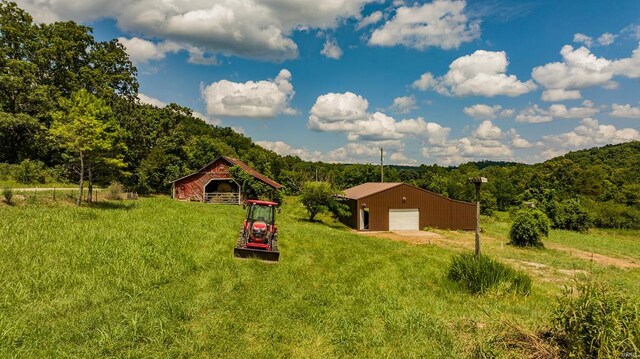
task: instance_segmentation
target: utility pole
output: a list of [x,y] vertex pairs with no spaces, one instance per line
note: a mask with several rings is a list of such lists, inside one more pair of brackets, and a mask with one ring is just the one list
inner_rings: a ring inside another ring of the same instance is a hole
[[487,178],[483,177],[476,177],[472,178],[469,178],[469,182],[475,184],[476,194],[476,222],[475,245],[475,253],[476,257],[480,256],[481,251],[480,248],[480,229],[481,231],[480,222],[480,192],[481,184],[488,182]]
[[384,176],[383,153],[383,148],[380,148],[380,155],[381,173],[381,181],[383,184],[384,180]]

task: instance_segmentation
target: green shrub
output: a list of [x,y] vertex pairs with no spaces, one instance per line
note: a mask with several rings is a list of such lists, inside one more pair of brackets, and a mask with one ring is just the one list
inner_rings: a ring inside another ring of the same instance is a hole
[[586,232],[590,225],[590,219],[586,210],[577,199],[570,199],[558,203],[555,207],[555,212],[553,217],[550,216],[553,224],[553,228],[571,230],[581,232]]
[[640,229],[640,209],[612,202],[599,202],[591,201],[588,205],[593,223],[594,226],[598,228],[634,229]]
[[124,188],[122,184],[118,182],[112,182],[107,188],[105,192],[105,198],[109,200],[118,200],[122,199],[123,191],[124,193]]
[[15,169],[14,176],[17,181],[21,183],[27,184],[38,183],[45,183],[46,181],[47,171],[45,165],[41,161],[23,160]]
[[453,281],[462,285],[472,293],[477,294],[481,294],[498,285],[505,286],[508,290],[527,295],[531,288],[531,279],[526,273],[515,270],[503,264],[484,255],[476,256],[472,253],[463,253],[453,257],[448,273],[448,278]]
[[3,189],[3,195],[5,203],[12,205],[13,203],[13,191],[11,188],[7,187],[6,187],[4,188]]
[[13,179],[12,172],[13,174],[13,167],[16,165],[12,165],[7,163],[0,163],[0,181],[4,181],[8,180]]
[[541,238],[543,237],[548,237],[550,222],[544,213],[536,209],[528,209],[521,211],[517,214],[509,232],[510,244],[521,246],[542,247],[543,245]]
[[590,281],[585,283],[579,283],[576,289],[567,289],[563,295],[558,299],[559,304],[554,313],[552,331],[553,337],[563,351],[564,357],[587,358],[620,358],[637,353],[640,349],[640,307],[630,299],[604,285]]

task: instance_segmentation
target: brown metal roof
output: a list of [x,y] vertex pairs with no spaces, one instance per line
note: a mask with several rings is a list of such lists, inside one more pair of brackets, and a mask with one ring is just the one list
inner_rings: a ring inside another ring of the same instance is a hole
[[404,184],[400,182],[391,182],[385,183],[373,182],[369,182],[344,190],[344,198],[357,199],[363,198],[376,193],[384,191],[389,189]]
[[221,158],[228,162],[231,165],[236,165],[240,167],[244,171],[248,173],[257,179],[277,189],[281,189],[282,185],[270,179],[249,166],[243,162],[237,159],[231,157],[225,156],[220,156],[214,160],[209,163],[199,170],[186,176],[177,179],[171,182],[173,183],[178,181],[192,176],[198,173],[204,172],[208,167],[217,161]]

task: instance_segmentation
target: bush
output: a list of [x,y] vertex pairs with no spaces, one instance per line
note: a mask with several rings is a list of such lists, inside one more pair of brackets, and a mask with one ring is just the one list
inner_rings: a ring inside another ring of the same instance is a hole
[[620,358],[633,353],[637,353],[640,347],[640,307],[628,298],[604,285],[592,281],[584,283],[579,283],[576,289],[567,289],[563,295],[558,300],[559,304],[554,313],[552,331],[553,337],[560,347],[565,357],[588,358]]
[[3,190],[3,195],[5,203],[11,205],[13,204],[12,199],[13,201],[13,191],[11,188],[7,187],[6,186]]
[[555,207],[555,215],[551,219],[553,223],[553,228],[571,230],[581,232],[586,232],[590,225],[590,219],[586,210],[577,199],[570,199],[558,203]]
[[45,165],[41,161],[23,160],[15,169],[14,176],[17,181],[21,183],[27,184],[38,183],[46,183],[47,171]]
[[504,285],[508,290],[523,294],[529,294],[531,287],[531,279],[526,273],[515,270],[503,264],[484,255],[476,256],[472,253],[464,253],[453,257],[448,273],[448,278],[453,281],[462,285],[472,293],[477,294],[481,294],[498,285]]
[[113,182],[107,187],[105,195],[105,198],[109,200],[118,200],[122,199],[123,191],[124,193],[124,188],[122,184],[118,182]]
[[540,237],[548,237],[550,222],[544,213],[536,209],[530,209],[518,212],[509,232],[510,244],[521,246],[542,247],[543,245]]
[[640,229],[640,209],[637,208],[611,202],[591,202],[587,205],[590,209],[590,213],[594,226],[600,228],[633,229]]

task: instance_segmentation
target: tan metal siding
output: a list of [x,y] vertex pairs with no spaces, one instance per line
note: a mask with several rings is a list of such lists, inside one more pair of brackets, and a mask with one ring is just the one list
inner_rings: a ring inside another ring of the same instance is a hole
[[373,231],[387,231],[389,227],[389,209],[419,208],[420,214],[420,229],[427,227],[447,229],[475,229],[475,205],[470,203],[455,201],[409,185],[404,184],[385,191],[360,199],[353,214],[356,218],[356,224],[353,228],[358,228],[359,214],[359,208],[364,203],[369,210],[369,229]]

